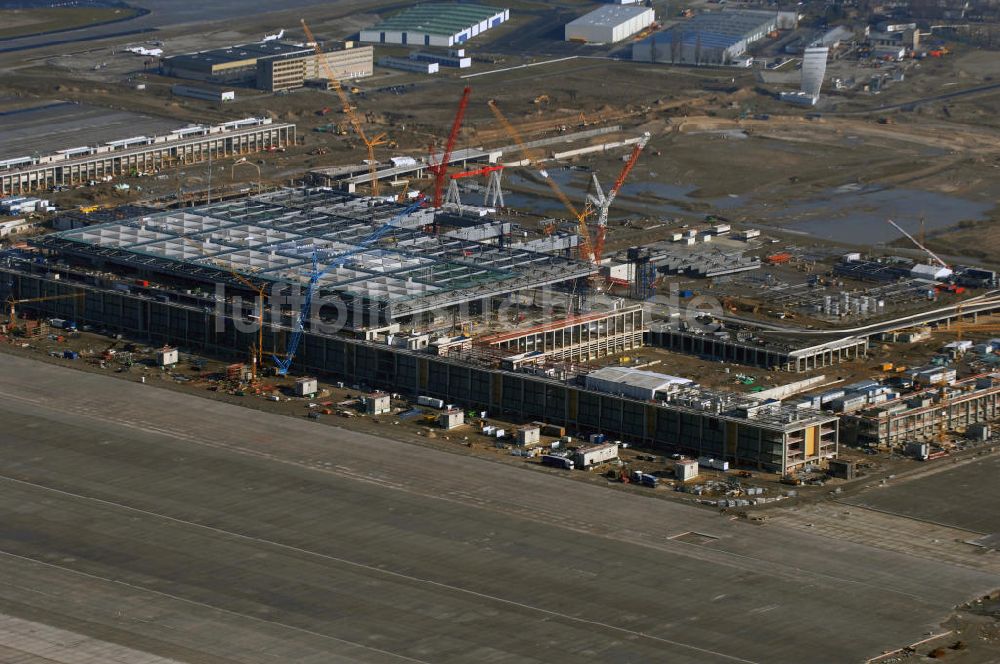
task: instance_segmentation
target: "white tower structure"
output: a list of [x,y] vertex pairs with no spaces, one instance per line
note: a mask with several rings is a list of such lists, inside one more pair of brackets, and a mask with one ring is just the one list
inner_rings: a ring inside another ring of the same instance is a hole
[[825,47],[807,47],[804,52],[801,73],[801,91],[811,97],[814,104],[819,97],[825,74],[829,49]]

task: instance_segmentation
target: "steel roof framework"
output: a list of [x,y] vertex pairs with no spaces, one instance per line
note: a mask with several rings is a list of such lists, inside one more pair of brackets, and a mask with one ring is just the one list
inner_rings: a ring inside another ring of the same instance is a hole
[[321,294],[339,294],[344,300],[377,303],[397,317],[586,276],[593,270],[584,263],[556,256],[423,232],[423,228],[432,222],[433,211],[423,209],[396,221],[395,228],[370,247],[362,243],[373,231],[398,216],[403,207],[393,202],[359,197],[326,189],[288,189],[236,201],[219,203],[178,211],[159,212],[127,220],[51,234],[35,240],[38,246],[70,254],[98,257],[113,263],[210,282],[239,283],[231,271],[261,283],[281,283],[303,287],[308,284],[314,252],[323,265],[348,252],[353,255],[319,281]]

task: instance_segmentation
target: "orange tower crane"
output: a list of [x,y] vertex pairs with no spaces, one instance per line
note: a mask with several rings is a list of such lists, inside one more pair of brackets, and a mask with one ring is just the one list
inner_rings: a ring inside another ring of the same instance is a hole
[[[440,208],[443,198],[445,178],[453,150],[461,127],[472,90],[467,86],[463,91],[444,150],[438,163],[430,166],[429,170],[434,174],[434,192],[432,200],[433,207]],[[433,144],[430,148],[431,162],[435,156]]]
[[599,211],[596,237],[593,248],[594,259],[595,263],[600,264],[606,237],[606,233],[609,209],[649,140],[650,135],[647,131],[635,145],[613,186],[605,197],[595,174],[593,179],[596,195],[587,199],[597,205]]
[[[579,255],[582,260],[590,261],[593,257],[592,246],[589,230],[587,226],[587,219],[592,212],[589,201],[582,212],[578,210],[554,180],[549,175],[545,169],[539,168],[538,172],[557,198],[577,221],[578,233],[580,237]],[[489,100],[488,105],[495,116],[519,148],[528,156],[528,160],[531,165],[537,165],[538,158],[532,156],[516,128],[510,123],[497,106],[495,100]]]
[[375,147],[388,143],[386,134],[382,133],[372,136],[367,135],[344,89],[329,64],[322,49],[303,18],[301,24],[308,42],[312,44],[317,55],[317,59],[323,68],[327,77],[339,98],[344,112],[348,119],[354,131],[367,148],[371,196],[379,196],[379,186],[377,172],[377,161],[375,157]]

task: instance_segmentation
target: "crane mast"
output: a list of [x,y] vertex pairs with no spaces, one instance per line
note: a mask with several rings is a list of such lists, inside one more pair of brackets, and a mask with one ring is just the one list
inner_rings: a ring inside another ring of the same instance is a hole
[[599,209],[597,229],[597,235],[594,245],[594,259],[596,263],[600,264],[606,237],[606,231],[609,209],[649,140],[651,136],[647,131],[635,145],[613,186],[605,197],[601,191],[598,184],[597,189],[599,201]]
[[[434,175],[434,190],[432,202],[433,207],[437,208],[441,207],[444,188],[445,177],[453,150],[462,124],[471,93],[471,87],[465,87],[451,128],[440,162],[430,168]],[[435,152],[431,146],[431,155]]]

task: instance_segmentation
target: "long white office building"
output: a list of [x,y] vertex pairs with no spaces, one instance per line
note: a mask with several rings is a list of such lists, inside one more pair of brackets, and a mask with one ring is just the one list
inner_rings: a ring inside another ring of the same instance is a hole
[[130,137],[111,141],[98,145],[63,149],[43,156],[23,156],[0,160],[0,195],[24,193],[48,189],[55,186],[71,186],[106,177],[126,176],[136,172],[144,173],[174,166],[207,160],[210,154],[215,158],[255,152],[274,147],[284,147],[295,144],[296,125],[287,123],[274,123],[270,118],[248,118],[215,125],[192,125],[175,130],[166,135]]

